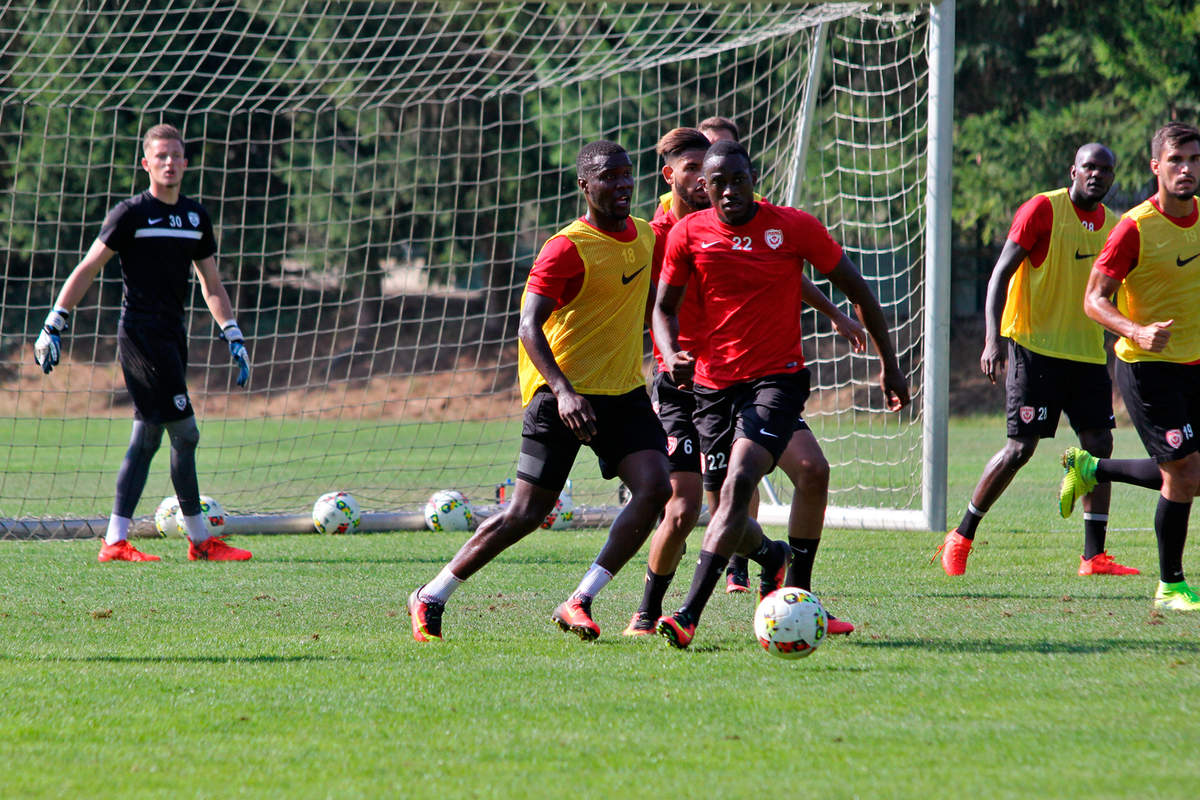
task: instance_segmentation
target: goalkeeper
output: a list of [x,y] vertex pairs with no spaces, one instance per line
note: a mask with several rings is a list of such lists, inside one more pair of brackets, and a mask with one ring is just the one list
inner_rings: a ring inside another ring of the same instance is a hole
[[123,286],[122,310],[118,327],[119,362],[135,408],[130,444],[118,473],[115,501],[98,561],[158,561],[160,557],[140,552],[127,541],[132,517],[147,480],[150,464],[165,430],[171,442],[171,475],[189,541],[189,560],[249,560],[251,553],[210,536],[202,514],[194,455],[200,437],[186,385],[187,349],[184,306],[190,290],[190,268],[194,264],[205,300],[238,367],[237,385],[244,386],[249,379],[249,356],[215,263],[216,243],[211,221],[203,206],[179,193],[186,162],[183,138],[175,127],[161,124],[151,127],[144,137],[141,166],[149,175],[150,189],[119,203],[108,215],[97,238],[66,281],[33,347],[37,364],[48,374],[59,363],[62,333],[68,328],[69,313],[81,300],[99,272],[115,253],[120,255]]

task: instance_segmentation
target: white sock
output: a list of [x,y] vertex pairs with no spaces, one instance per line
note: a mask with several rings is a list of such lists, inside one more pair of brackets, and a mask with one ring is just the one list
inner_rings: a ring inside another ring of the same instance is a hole
[[438,574],[435,578],[424,586],[418,593],[418,598],[426,603],[432,601],[445,604],[453,592],[464,582],[452,574],[447,564]]
[[597,563],[593,563],[589,568],[572,596],[594,597],[613,579],[613,573],[602,567]]
[[198,514],[193,516],[182,515],[187,536],[194,544],[199,544],[211,537],[205,520],[202,514]]
[[112,514],[109,520],[105,536],[105,544],[110,545],[114,545],[122,541],[127,540],[129,531],[132,524],[132,519],[127,517],[122,517]]

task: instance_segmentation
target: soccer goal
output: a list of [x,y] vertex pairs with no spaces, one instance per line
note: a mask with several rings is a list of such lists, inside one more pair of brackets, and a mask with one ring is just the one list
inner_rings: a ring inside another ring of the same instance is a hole
[[[201,431],[198,459],[201,489],[230,511],[232,531],[308,530],[307,509],[326,490],[352,491],[375,530],[421,526],[421,507],[434,490],[457,489],[483,507],[514,472],[520,429],[515,337],[519,295],[538,246],[583,209],[574,181],[573,157],[583,142],[602,137],[620,141],[636,159],[636,213],[648,217],[663,189],[652,146],[664,131],[718,114],[735,120],[761,172],[762,194],[810,210],[828,225],[883,300],[914,392],[914,404],[899,415],[883,412],[872,356],[852,354],[821,318],[805,318],[814,389],[806,415],[833,464],[830,524],[937,529],[944,527],[950,135],[954,3],[844,3],[249,3],[227,0],[147,5],[17,0],[0,9],[0,245],[4,292],[0,313],[0,525],[4,536],[90,535],[103,530],[133,413],[115,358],[121,279],[114,259],[72,317],[60,367],[47,377],[33,364],[31,342],[61,283],[86,251],[109,207],[147,187],[138,165],[142,131],[162,121],[184,130],[190,160],[182,191],[206,204],[218,229],[219,263],[255,363],[248,390],[237,389],[228,355],[198,294],[192,298],[189,384]],[[581,521],[598,522],[618,507],[617,484],[602,481],[586,452],[571,477]],[[170,488],[164,447],[137,512],[144,521]],[[787,489],[772,480],[762,518],[776,523],[786,516]]]

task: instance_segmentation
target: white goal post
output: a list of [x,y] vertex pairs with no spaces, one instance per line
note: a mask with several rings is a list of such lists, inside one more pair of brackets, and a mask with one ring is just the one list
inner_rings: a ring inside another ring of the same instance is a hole
[[[217,227],[218,262],[255,364],[247,391],[235,387],[229,357],[198,294],[191,303],[189,387],[202,435],[197,456],[201,488],[230,511],[230,531],[265,533],[309,530],[308,511],[319,494],[350,490],[364,509],[365,529],[421,528],[424,499],[438,489],[459,489],[486,513],[498,486],[514,474],[520,431],[516,368],[516,304],[538,246],[583,209],[574,182],[574,153],[589,139],[612,138],[630,150],[636,169],[635,214],[649,218],[663,186],[652,148],[665,130],[716,115],[734,119],[759,169],[762,195],[810,210],[828,226],[882,300],[913,390],[913,406],[896,415],[883,411],[874,354],[852,354],[823,318],[804,311],[813,390],[805,415],[832,462],[829,525],[943,530],[945,522],[953,0],[936,3],[787,3],[257,2],[210,0],[154,5],[55,0],[13,0],[0,13],[0,266],[4,277],[0,317],[0,538],[91,536],[106,522],[133,411],[115,357],[121,283],[115,258],[73,314],[59,368],[46,376],[33,364],[31,343],[62,282],[88,249],[109,207],[147,187],[138,165],[142,132],[160,121],[179,126],[189,144],[183,192],[205,204]],[[582,452],[572,476],[578,524],[598,524],[618,510],[616,483],[602,481],[590,453]],[[170,486],[164,446],[137,511],[141,531]],[[785,522],[790,491],[774,477],[764,486],[763,521]],[[817,281],[845,309],[844,297]]]

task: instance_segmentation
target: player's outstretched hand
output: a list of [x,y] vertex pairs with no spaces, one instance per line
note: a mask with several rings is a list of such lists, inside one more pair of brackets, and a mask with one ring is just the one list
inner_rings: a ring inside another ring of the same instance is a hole
[[68,328],[69,313],[63,309],[55,308],[48,315],[34,345],[35,362],[42,368],[44,374],[49,374],[59,362],[61,353],[61,333]]
[[880,382],[884,393],[886,409],[893,412],[898,411],[907,406],[911,401],[909,386],[906,377],[896,368],[885,368],[881,374]]
[[1005,368],[1006,360],[998,344],[993,341],[985,342],[985,346],[980,359],[980,365],[982,373],[989,378],[992,384],[996,383],[999,372]]
[[236,382],[239,387],[244,387],[248,382],[250,370],[250,361],[248,352],[245,346],[243,334],[236,323],[227,323],[218,336],[228,343],[232,358],[238,365],[238,376]]
[[836,332],[849,341],[853,352],[862,353],[866,351],[867,337],[867,332],[865,328],[858,320],[843,313],[839,312],[837,317],[832,320]]
[[581,442],[590,442],[593,436],[597,433],[595,412],[586,398],[573,391],[556,394],[559,415],[564,423],[577,437]]

